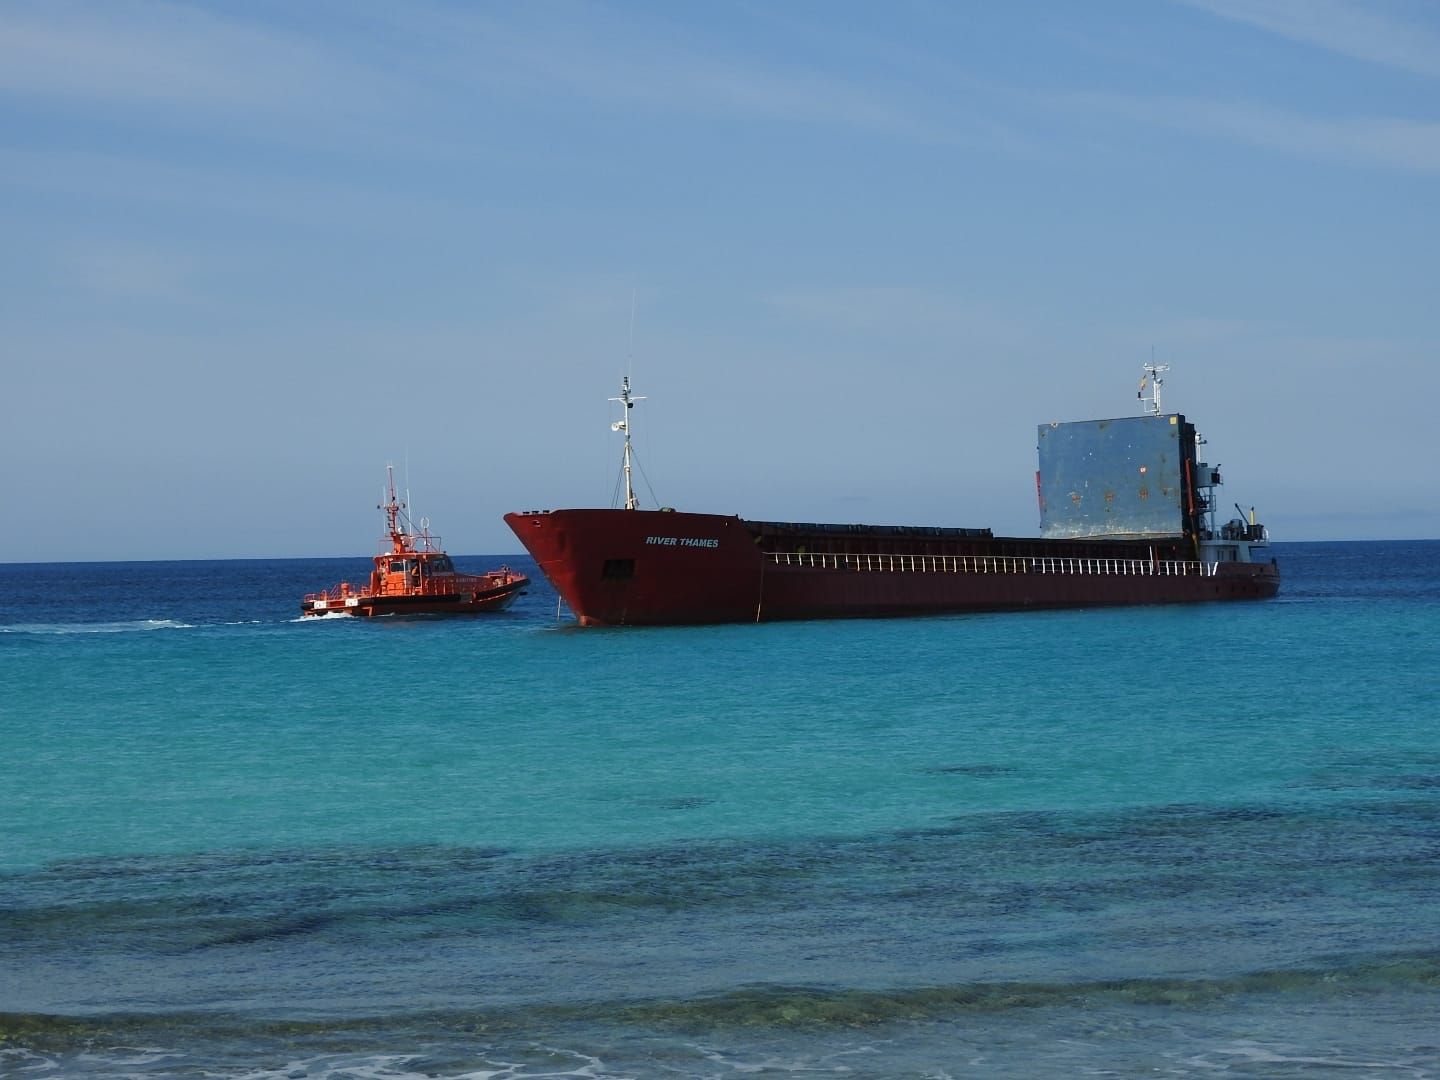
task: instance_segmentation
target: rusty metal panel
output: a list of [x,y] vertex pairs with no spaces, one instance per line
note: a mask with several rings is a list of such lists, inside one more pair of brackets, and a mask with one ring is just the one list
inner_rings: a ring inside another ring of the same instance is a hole
[[1037,485],[1043,538],[1178,536],[1186,531],[1186,459],[1194,457],[1193,429],[1179,413],[1103,420],[1039,425]]

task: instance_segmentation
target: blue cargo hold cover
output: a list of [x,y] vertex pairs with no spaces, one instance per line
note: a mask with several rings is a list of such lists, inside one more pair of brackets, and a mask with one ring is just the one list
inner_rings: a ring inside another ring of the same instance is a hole
[[1047,538],[1176,536],[1185,532],[1185,460],[1194,457],[1193,430],[1180,413],[1091,421],[1039,425],[1037,486],[1040,503],[1042,536]]

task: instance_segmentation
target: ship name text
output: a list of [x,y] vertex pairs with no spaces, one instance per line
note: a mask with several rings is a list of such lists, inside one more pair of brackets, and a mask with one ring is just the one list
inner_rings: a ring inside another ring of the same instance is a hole
[[721,545],[718,539],[685,537],[647,536],[644,544],[651,545],[697,547],[706,548],[717,548]]

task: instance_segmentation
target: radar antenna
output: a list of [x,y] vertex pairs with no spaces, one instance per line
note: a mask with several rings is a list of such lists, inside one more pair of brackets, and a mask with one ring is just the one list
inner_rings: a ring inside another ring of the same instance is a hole
[[607,399],[621,403],[622,410],[621,419],[611,424],[612,431],[623,432],[624,442],[622,465],[625,490],[626,494],[625,509],[634,510],[639,509],[639,501],[634,489],[632,479],[632,468],[633,456],[629,418],[636,401],[645,400],[643,396],[633,396],[631,392],[629,376],[622,376],[622,388],[619,396]]
[[1145,409],[1150,415],[1158,416],[1162,415],[1161,392],[1164,380],[1163,373],[1170,371],[1170,364],[1156,364],[1152,362],[1143,365],[1145,374],[1140,381],[1137,399],[1144,400],[1148,383],[1151,391],[1150,400],[1143,405]]

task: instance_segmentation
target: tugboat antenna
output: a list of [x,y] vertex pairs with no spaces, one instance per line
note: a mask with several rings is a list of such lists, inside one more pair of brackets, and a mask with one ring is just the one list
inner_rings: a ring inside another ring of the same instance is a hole
[[629,418],[629,410],[633,409],[635,401],[646,400],[643,396],[633,396],[631,392],[629,376],[622,376],[622,387],[620,396],[607,399],[621,403],[622,409],[622,419],[611,424],[612,431],[622,432],[624,436],[623,463],[623,475],[626,494],[625,510],[634,510],[639,508],[639,501],[634,490],[632,478],[632,470],[633,456]]
[[1163,384],[1163,373],[1168,372],[1170,365],[1166,364],[1156,364],[1152,362],[1142,365],[1146,373],[1141,380],[1137,397],[1143,400],[1148,382],[1151,390],[1151,399],[1145,406],[1146,411],[1153,415],[1158,416],[1162,414],[1161,391]]

